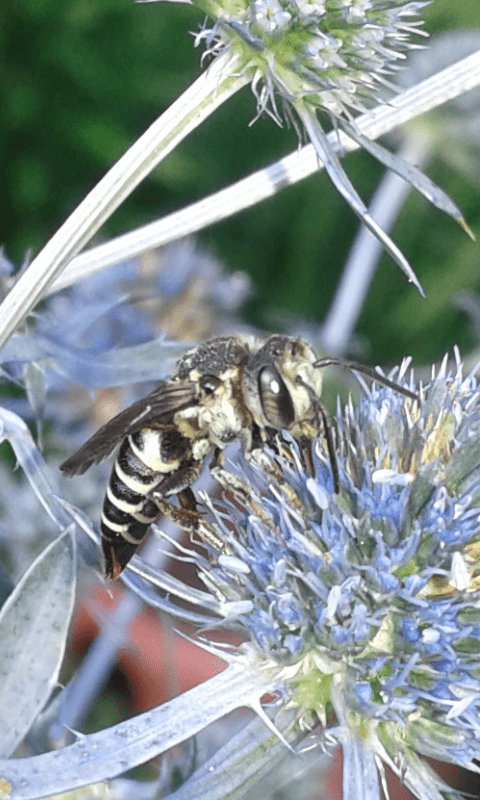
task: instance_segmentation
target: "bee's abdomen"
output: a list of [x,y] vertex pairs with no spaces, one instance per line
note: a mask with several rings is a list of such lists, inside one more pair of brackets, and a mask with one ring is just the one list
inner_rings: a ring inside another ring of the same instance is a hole
[[182,452],[181,441],[172,443],[169,436],[151,429],[145,429],[125,438],[121,446],[112,470],[104,501],[101,518],[102,547],[105,559],[105,569],[107,576],[114,578],[118,576],[136,551],[158,513],[158,507],[148,496],[178,465]]

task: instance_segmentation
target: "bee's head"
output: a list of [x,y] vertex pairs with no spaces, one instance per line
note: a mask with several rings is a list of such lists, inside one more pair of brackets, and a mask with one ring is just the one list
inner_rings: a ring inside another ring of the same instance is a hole
[[321,372],[315,368],[316,356],[312,348],[302,339],[279,335],[272,335],[256,352],[245,366],[242,383],[242,389],[246,404],[260,428],[270,427],[276,430],[288,430],[294,438],[306,434],[305,423],[309,426],[308,434],[314,437],[318,432],[318,409],[315,400],[321,394]]
[[261,431],[267,429],[288,431],[299,445],[302,459],[309,472],[313,475],[313,465],[311,453],[311,442],[323,430],[332,470],[334,491],[338,493],[340,485],[332,430],[325,410],[320,401],[322,384],[321,373],[323,368],[330,365],[339,365],[351,371],[358,372],[414,400],[419,399],[413,391],[397,384],[371,368],[348,361],[327,357],[318,359],[310,345],[302,339],[280,335],[272,335],[255,351],[245,364],[241,385],[244,401]]

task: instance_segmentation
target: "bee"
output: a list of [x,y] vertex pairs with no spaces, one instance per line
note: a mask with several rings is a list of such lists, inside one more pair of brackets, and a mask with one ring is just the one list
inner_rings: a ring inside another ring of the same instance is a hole
[[[200,514],[192,488],[207,456],[211,454],[210,471],[222,485],[223,451],[230,442],[239,441],[246,459],[254,461],[268,471],[272,462],[264,456],[266,445],[277,451],[277,435],[284,430],[297,442],[302,463],[313,476],[312,441],[323,432],[332,471],[334,492],[339,492],[339,477],[331,427],[320,399],[322,384],[321,369],[329,365],[339,365],[358,372],[413,399],[418,399],[416,395],[365,366],[334,358],[319,358],[305,340],[284,335],[271,335],[265,340],[242,336],[219,337],[198,345],[179,359],[171,376],[161,382],[154,390],[106,423],[73,455],[59,467],[66,476],[81,474],[107,457],[120,445],[105,494],[100,524],[106,576],[117,578],[138,548],[155,518],[162,512],[186,530],[221,547],[218,536]],[[173,496],[177,497],[177,507],[167,500]],[[236,485],[233,476],[228,488]]]

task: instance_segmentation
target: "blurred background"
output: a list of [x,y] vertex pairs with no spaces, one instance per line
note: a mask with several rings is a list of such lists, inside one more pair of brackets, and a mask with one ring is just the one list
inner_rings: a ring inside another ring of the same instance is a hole
[[[3,9],[0,32],[4,63],[0,78],[1,106],[0,136],[2,213],[0,217],[0,240],[9,259],[19,266],[28,253],[35,254],[78,203],[129,145],[200,73],[200,49],[194,50],[192,34],[202,21],[200,13],[184,4],[135,4],[130,0],[13,0]],[[266,201],[202,232],[198,240],[232,272],[240,270],[251,275],[253,290],[245,308],[245,320],[265,330],[276,330],[301,320],[321,324],[330,306],[359,223],[324,175],[316,175]],[[480,291],[480,249],[454,223],[417,194],[411,191],[392,232],[393,238],[410,261],[426,291],[426,300],[420,297],[389,258],[383,254],[348,351],[366,363],[391,364],[410,354],[417,365],[439,359],[457,343],[465,354],[478,343],[476,293]],[[245,88],[211,117],[153,172],[103,228],[98,242],[180,208],[295,150],[298,138],[292,129],[280,129],[266,116],[248,127],[255,114],[255,102],[249,88]],[[480,102],[478,98],[460,112],[442,107],[410,128],[430,137],[423,170],[458,203],[468,224],[480,239]],[[432,36],[443,31],[480,30],[479,0],[436,0],[424,10],[425,28]],[[344,168],[366,203],[383,175],[383,168],[365,153],[355,153],[344,159]],[[404,131],[384,142],[390,149],[401,149]],[[454,39],[452,61],[464,53]],[[441,39],[440,54],[448,48]],[[458,292],[472,293],[457,299]]]
[[[6,375],[27,389],[32,412],[19,390],[11,401],[13,410],[28,419],[58,478],[57,464],[76,449],[96,427],[138,396],[137,382],[167,375],[179,352],[161,352],[163,373],[135,375],[137,361],[127,352],[125,367],[119,348],[141,347],[165,331],[171,336],[193,341],[251,325],[263,330],[296,330],[318,345],[359,223],[323,173],[200,233],[196,243],[188,242],[143,257],[48,300],[23,334],[30,349],[25,361],[12,351]],[[186,4],[134,4],[132,0],[9,0],[1,15],[0,128],[0,243],[8,260],[18,267],[38,251],[119,156],[199,75],[201,51],[193,48],[193,35],[203,18]],[[427,292],[423,300],[392,261],[383,254],[352,334],[341,352],[367,363],[390,365],[410,354],[416,367],[439,360],[457,344],[466,357],[480,349],[480,248],[452,221],[412,190],[406,197],[391,235],[409,260]],[[91,566],[86,572],[63,680],[70,685],[80,670],[92,686],[74,689],[81,714],[65,704],[57,716],[61,723],[93,730],[154,705],[222,667],[205,661],[198,649],[178,637],[174,646],[170,622],[160,627],[155,612],[127,604],[119,583],[105,590]],[[98,243],[181,208],[269,164],[297,148],[297,133],[264,117],[249,126],[256,113],[254,98],[247,87],[230,100],[164,161],[102,228]],[[391,150],[421,152],[421,168],[452,197],[480,241],[480,97],[471,93],[453,107],[442,107],[384,141]],[[0,582],[8,594],[14,582],[54,533],[43,519],[39,525],[38,503],[20,470],[11,476],[12,458],[0,461],[0,556],[9,573]],[[480,46],[480,2],[436,0],[423,10],[432,50],[414,52],[407,83],[413,83]],[[66,496],[97,520],[110,465],[105,463],[82,479],[61,483]],[[357,191],[367,203],[385,174],[383,167],[364,152],[348,155],[343,164]],[[115,613],[126,629],[124,646],[112,637],[108,621]],[[82,718],[99,690],[103,697],[84,726]],[[90,644],[95,638],[104,648],[101,658]],[[149,363],[146,349],[137,364]],[[112,388],[125,383],[123,396]]]

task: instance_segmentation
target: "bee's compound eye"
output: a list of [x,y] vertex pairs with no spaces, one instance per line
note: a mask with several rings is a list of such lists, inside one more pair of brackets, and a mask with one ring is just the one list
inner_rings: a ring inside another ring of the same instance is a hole
[[206,395],[210,395],[214,393],[216,389],[220,386],[221,380],[215,376],[211,375],[204,375],[199,379],[200,387]]
[[264,415],[271,426],[277,429],[288,429],[293,423],[295,419],[295,413],[293,403],[289,392],[281,376],[277,370],[270,366],[265,366],[260,371],[258,377],[258,385],[261,404]]

